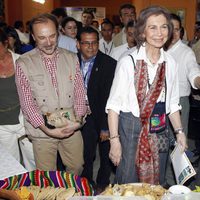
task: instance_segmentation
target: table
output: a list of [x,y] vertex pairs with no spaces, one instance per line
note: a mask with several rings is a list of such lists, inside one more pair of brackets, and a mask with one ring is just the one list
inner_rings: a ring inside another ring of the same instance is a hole
[[27,172],[27,171],[13,156],[9,153],[0,145],[0,180],[2,180],[11,176],[17,175],[20,174]]

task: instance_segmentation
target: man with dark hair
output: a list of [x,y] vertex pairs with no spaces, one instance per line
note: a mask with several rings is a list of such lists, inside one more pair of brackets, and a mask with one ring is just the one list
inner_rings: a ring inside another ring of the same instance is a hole
[[[38,169],[48,171],[57,169],[56,163],[57,151],[59,152],[63,163],[69,173],[81,174],[83,162],[83,143],[81,134],[79,130],[81,126],[83,117],[86,113],[85,94],[83,81],[78,61],[76,54],[70,52],[64,49],[57,47],[58,31],[58,23],[55,17],[50,14],[42,14],[30,20],[30,31],[36,43],[36,48],[29,52],[24,54],[17,60],[16,73],[16,83],[19,95],[21,107],[25,118],[25,123],[26,133],[32,141],[34,154],[36,162],[36,166]],[[66,124],[51,124],[55,122],[62,117]],[[50,122],[48,118],[53,115],[55,116]]]
[[101,33],[102,37],[99,42],[99,50],[108,55],[111,55],[114,48],[115,47],[112,39],[113,30],[113,26],[114,27],[112,22],[108,20],[106,20],[102,22],[101,27]]
[[[191,88],[195,89],[200,89],[200,71],[198,63],[197,63],[195,55],[191,48],[184,44],[181,38],[181,30],[182,26],[181,19],[177,14],[171,13],[170,18],[170,20],[173,25],[173,35],[168,48],[167,51],[174,59],[176,61],[178,70],[177,71],[178,76],[179,94],[180,100],[179,104],[180,104],[182,108],[181,111],[181,121],[183,125],[183,129],[186,136],[187,138],[188,134],[188,125],[189,119],[190,105],[189,96],[191,93]],[[171,185],[175,184],[175,180],[173,176],[170,176],[174,173],[172,173],[172,169],[170,166],[170,162],[168,162],[168,168],[166,176],[167,182],[167,183]],[[172,129],[171,125],[169,131],[172,138],[173,140],[174,133]]]
[[117,23],[115,25],[114,23],[113,33],[113,37],[117,34],[122,30],[121,24]]
[[64,7],[58,7],[60,8],[55,8],[55,9],[51,11],[51,15],[52,14],[56,17],[59,24],[60,24],[63,18],[67,17],[67,15],[66,11]]
[[119,46],[126,43],[126,32],[125,28],[127,25],[129,21],[136,21],[136,15],[135,6],[131,4],[123,4],[120,8],[119,12],[121,23],[122,23],[124,27],[121,31],[121,32],[114,36],[113,41],[115,45],[115,47]]
[[91,27],[97,31],[99,35],[99,38],[101,38],[101,34],[99,30],[100,29],[97,29],[94,25],[93,27],[92,23],[94,19],[94,15],[92,10],[87,8],[83,10],[81,18],[82,26],[82,27],[86,27],[90,26]]
[[99,28],[99,22],[97,20],[93,20],[91,25],[93,25],[91,26],[98,30]]
[[190,46],[192,49],[199,40],[200,38],[200,21],[197,21],[195,24],[194,32],[194,36],[192,40],[189,41],[188,46]]
[[127,42],[126,43],[119,46],[113,49],[113,51],[111,55],[111,57],[118,61],[119,60],[126,55],[127,55],[133,52],[136,48],[136,43],[134,35],[135,27],[135,22],[133,21],[129,21],[126,27],[126,38]]
[[14,22],[14,28],[17,29],[18,29],[23,32],[24,30],[24,26],[22,21],[18,20]]
[[84,27],[93,25],[92,24],[92,22],[94,18],[94,16],[92,12],[92,11],[86,9],[84,10],[83,10],[81,18],[83,28]]
[[21,20],[17,20],[16,22],[15,20],[14,26],[15,30],[16,30],[21,42],[24,44],[28,44],[29,42],[29,36],[28,38],[24,32],[24,25],[22,21]]
[[[87,178],[92,185],[97,187],[102,191],[110,183],[111,165],[108,154],[110,147],[108,139],[109,135],[107,119],[107,115],[105,112],[105,107],[114,75],[116,65],[116,61],[110,57],[104,54],[98,50],[99,46],[99,35],[97,31],[91,27],[84,27],[80,32],[77,37],[78,41],[77,46],[79,50],[78,56],[79,58],[82,74],[84,78],[84,82],[85,88],[87,92],[86,99],[90,112],[86,119],[86,122],[82,129],[82,133],[84,144],[84,169],[82,173],[82,176]],[[93,179],[93,163],[95,158],[96,152],[97,143],[99,144],[100,164],[96,181],[96,185]]]

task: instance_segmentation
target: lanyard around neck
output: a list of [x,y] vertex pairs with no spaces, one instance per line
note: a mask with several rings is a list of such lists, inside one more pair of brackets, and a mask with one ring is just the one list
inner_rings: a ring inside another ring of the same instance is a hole
[[111,52],[113,47],[113,41],[110,48],[108,52],[108,47],[107,49],[104,42],[103,41],[104,50],[105,54],[110,55]]
[[84,67],[86,63],[87,62],[82,61],[82,67],[81,65],[82,71],[84,82],[85,88],[87,89],[90,76],[93,66],[95,58],[96,57],[92,58],[89,62],[88,60],[89,64],[86,72],[84,75]]

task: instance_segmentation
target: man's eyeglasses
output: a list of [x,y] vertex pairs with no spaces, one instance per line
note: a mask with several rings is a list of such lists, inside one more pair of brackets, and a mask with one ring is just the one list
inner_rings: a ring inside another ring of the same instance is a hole
[[98,45],[98,41],[90,41],[92,42],[88,41],[81,41],[80,44],[88,47],[91,45],[91,46],[95,46]]

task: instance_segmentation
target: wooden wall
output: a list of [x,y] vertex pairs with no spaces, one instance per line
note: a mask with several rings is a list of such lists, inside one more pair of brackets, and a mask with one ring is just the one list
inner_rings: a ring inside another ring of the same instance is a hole
[[45,0],[47,1],[43,4],[40,4],[31,0],[6,0],[6,20],[9,25],[13,25],[16,20],[21,20],[25,23],[29,20],[35,15],[40,14],[38,13],[50,12],[54,7],[54,0]]
[[23,19],[28,20],[30,20],[33,16],[41,13],[50,12],[52,11],[54,7],[54,3],[53,0],[45,0],[47,1],[43,4],[39,4],[41,3],[34,2],[31,0],[22,0],[23,4],[22,2],[23,18]]

